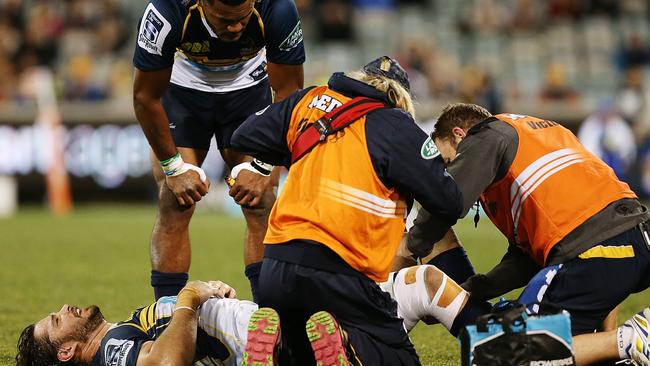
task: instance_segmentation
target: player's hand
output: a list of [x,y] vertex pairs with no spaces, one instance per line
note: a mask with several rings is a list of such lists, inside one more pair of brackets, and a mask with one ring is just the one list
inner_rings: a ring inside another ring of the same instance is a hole
[[190,169],[181,174],[174,176],[166,176],[165,180],[167,186],[175,196],[179,205],[182,207],[187,208],[192,206],[208,193],[210,183],[207,178],[202,182],[201,177],[197,171]]
[[218,293],[217,293],[216,297],[223,298],[236,298],[236,290],[227,284],[221,281],[209,281],[208,284],[217,289]]
[[223,291],[220,287],[216,286],[204,281],[195,280],[187,283],[183,289],[179,292],[178,299],[179,303],[181,301],[181,297],[185,296],[185,292],[192,297],[192,304],[194,308],[197,308],[204,303],[209,299],[213,297],[218,297]]
[[248,170],[241,170],[238,174],[233,185],[230,188],[229,195],[234,198],[235,202],[241,206],[250,207],[255,207],[259,205],[262,199],[264,193],[271,183],[271,178]]

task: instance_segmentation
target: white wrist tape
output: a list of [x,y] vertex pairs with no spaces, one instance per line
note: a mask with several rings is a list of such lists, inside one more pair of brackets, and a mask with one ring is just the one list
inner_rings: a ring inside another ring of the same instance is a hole
[[166,176],[177,176],[182,174],[190,170],[196,171],[199,174],[201,181],[205,182],[207,178],[205,172],[201,168],[191,164],[184,162],[179,152],[177,154],[170,158],[164,161],[160,161],[161,167],[163,171]]
[[184,163],[179,172],[174,175],[179,175],[184,173],[190,170],[192,170],[198,173],[200,178],[202,182],[206,181],[207,177],[203,169],[194,165],[188,163]]
[[256,159],[251,162],[245,162],[237,165],[231,170],[230,177],[236,179],[239,173],[243,170],[247,170],[263,176],[269,176],[274,168],[271,164],[264,163]]

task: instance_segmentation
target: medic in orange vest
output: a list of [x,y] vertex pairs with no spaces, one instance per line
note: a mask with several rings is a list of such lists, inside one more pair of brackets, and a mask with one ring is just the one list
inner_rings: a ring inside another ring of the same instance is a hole
[[[549,302],[571,312],[574,334],[590,332],[598,328],[607,314],[631,293],[641,291],[650,285],[650,272],[648,268],[650,241],[644,226],[650,215],[627,184],[618,180],[611,168],[584,148],[573,134],[558,123],[534,117],[512,114],[492,115],[481,106],[460,103],[446,106],[437,122],[432,136],[447,165],[448,172],[455,180],[463,195],[463,217],[478,200],[494,225],[508,238],[509,248],[501,263],[485,275],[475,275],[463,284],[476,300],[491,299],[528,284],[520,301]],[[409,234],[408,247],[416,256],[425,256],[431,249],[440,226],[425,210],[421,210]]]
[[[327,85],[304,89],[252,116],[235,133],[231,142],[234,148],[267,163],[287,166],[289,173],[278,200],[272,210],[265,239],[266,249],[260,277],[260,306],[271,306],[280,314],[284,344],[286,364],[306,365],[314,363],[305,332],[305,322],[315,311],[325,310],[338,320],[349,336],[350,345],[341,356],[356,364],[383,365],[417,365],[419,361],[396,312],[395,303],[374,282],[385,281],[404,230],[407,208],[414,198],[446,227],[439,240],[459,216],[463,200],[454,182],[445,172],[443,162],[430,139],[413,121],[414,111],[406,73],[396,61],[382,56],[356,72],[333,74]],[[338,122],[345,120],[355,105],[369,106],[366,114],[351,120],[347,127],[336,127]],[[320,339],[314,328],[308,329],[312,341]],[[328,318],[317,317],[314,321],[322,323]],[[325,353],[340,355],[334,351]]]

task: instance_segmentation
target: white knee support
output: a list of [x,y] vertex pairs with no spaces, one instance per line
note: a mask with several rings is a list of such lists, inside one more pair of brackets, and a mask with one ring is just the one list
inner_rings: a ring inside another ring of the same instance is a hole
[[[436,319],[448,329],[450,329],[456,316],[457,316],[469,294],[446,275],[434,266],[428,265],[421,265],[400,270],[395,278],[392,289],[394,297],[398,304],[398,315],[404,319],[404,326],[408,332],[422,319],[432,317]],[[441,283],[427,283],[426,271],[434,278],[441,279]]]

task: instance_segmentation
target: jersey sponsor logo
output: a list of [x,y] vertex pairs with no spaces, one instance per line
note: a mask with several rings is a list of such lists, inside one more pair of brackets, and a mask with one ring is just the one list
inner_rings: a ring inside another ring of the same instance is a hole
[[194,54],[202,54],[209,53],[210,51],[210,42],[206,40],[207,41],[199,42],[186,42],[181,44],[180,48],[186,52],[190,52]]
[[437,147],[431,137],[428,137],[423,144],[421,148],[421,156],[422,158],[427,160],[432,159],[436,157],[441,154],[440,153]]
[[334,109],[342,105],[342,102],[338,101],[338,100],[327,95],[320,95],[313,98],[311,103],[309,104],[308,108],[316,108],[323,111],[327,113],[331,112]]
[[298,22],[292,31],[282,43],[280,44],[279,49],[282,51],[289,51],[294,48],[298,46],[303,40],[303,33],[300,21]]
[[266,61],[265,61],[252,71],[249,75],[254,81],[257,81],[262,79],[267,76],[266,75],[266,65],[267,65]]
[[162,51],[164,42],[171,29],[171,25],[154,6],[153,4],[149,4],[145,10],[144,16],[141,22],[137,42],[138,40],[138,46],[150,53],[162,56]]
[[133,341],[117,339],[111,339],[106,343],[105,354],[105,364],[108,366],[126,366],[127,358],[130,352],[134,345]]

